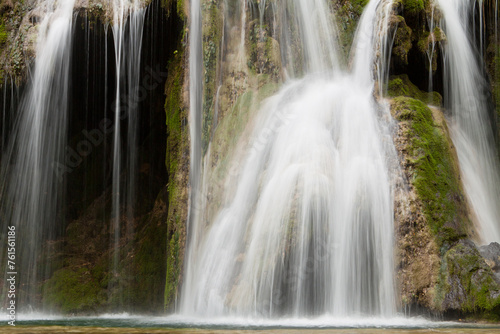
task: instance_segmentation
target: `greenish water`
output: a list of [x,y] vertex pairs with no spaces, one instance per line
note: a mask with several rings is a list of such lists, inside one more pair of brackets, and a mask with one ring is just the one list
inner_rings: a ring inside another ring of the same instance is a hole
[[286,329],[242,330],[225,330],[203,329],[179,329],[157,328],[124,328],[102,327],[85,327],[63,326],[18,326],[11,328],[0,327],[0,333],[102,333],[152,333],[185,334],[213,334],[217,333],[226,334],[241,334],[245,333],[252,334],[331,334],[425,334],[437,334],[441,333],[458,334],[496,334],[500,333],[500,328],[453,328],[441,329],[437,328],[427,329]]
[[441,333],[458,334],[476,333],[481,334],[500,334],[500,324],[494,325],[451,322],[439,322],[431,321],[421,318],[410,318],[400,317],[391,319],[369,318],[349,318],[343,319],[324,317],[312,319],[291,319],[261,320],[242,318],[207,318],[203,319],[178,316],[158,317],[123,315],[105,315],[98,317],[66,317],[43,315],[19,316],[14,327],[7,325],[7,321],[0,323],[0,333],[144,333],[197,334],[212,334],[216,333],[229,334],[243,333],[254,334],[359,334],[394,334],[398,333],[419,334],[437,334]]

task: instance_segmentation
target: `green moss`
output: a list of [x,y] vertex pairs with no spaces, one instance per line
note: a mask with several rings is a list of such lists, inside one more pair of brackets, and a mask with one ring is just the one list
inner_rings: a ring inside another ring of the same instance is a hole
[[438,289],[439,293],[436,300],[441,307],[458,311],[467,317],[496,321],[500,320],[500,285],[494,280],[494,274],[489,266],[485,262],[473,244],[465,240],[462,240],[444,254],[443,258]]
[[362,14],[364,7],[368,4],[369,0],[352,0],[350,1],[355,11],[360,15]]
[[[162,309],[164,300],[162,293],[165,283],[165,279],[166,265],[165,261],[167,230],[167,222],[161,214],[157,215],[153,213],[147,219],[147,223],[142,230],[138,233],[136,238],[137,250],[134,259],[134,268],[133,274],[134,280],[133,284],[135,288],[131,292],[131,300],[134,308],[141,310],[144,309]],[[158,199],[157,204],[155,209],[161,209],[165,204],[162,199]]]
[[[494,60],[495,75],[494,86],[494,96],[496,104],[496,111],[497,111],[499,130],[500,128],[500,46],[496,46],[496,54]],[[499,137],[500,135],[500,130],[499,132]],[[500,139],[499,142],[500,144]]]
[[184,2],[186,0],[161,0],[161,6],[165,9],[166,9],[168,14],[166,15],[170,15],[170,10],[175,8],[177,14],[180,20],[185,21],[186,21],[186,12],[187,8],[185,7]]
[[182,265],[180,259],[180,235],[178,231],[175,231],[169,242],[167,257],[166,277],[165,292],[165,305],[172,305],[175,301],[176,294],[181,272]]
[[363,11],[364,6],[368,3],[368,1],[360,0],[354,1],[343,1],[341,5],[335,12],[337,22],[339,26],[339,34],[341,47],[344,54],[343,58],[347,59],[349,55],[350,50],[354,37],[359,19]]
[[429,47],[429,38],[430,34],[428,31],[424,31],[420,36],[420,38],[417,43],[418,49],[422,54],[424,54],[428,51]]
[[90,270],[84,266],[80,268],[66,268],[56,271],[52,277],[43,285],[44,293],[47,297],[45,301],[49,308],[62,313],[87,313],[96,311],[102,305],[106,299],[106,294],[101,288],[98,278],[92,275]]
[[5,28],[5,26],[2,22],[2,24],[0,24],[0,46],[4,46],[3,45],[6,41],[8,36],[7,32]]
[[247,47],[248,55],[247,65],[252,74],[270,74],[273,79],[277,80],[280,74],[281,62],[279,47],[279,43],[270,36],[272,35],[269,25],[265,24],[261,25],[260,20],[256,19],[249,23]]
[[439,42],[446,41],[446,36],[443,30],[439,27],[435,27],[433,33],[435,42]]
[[204,81],[202,125],[202,149],[204,154],[208,147],[212,130],[214,109],[215,105],[215,98],[218,85],[217,74],[217,68],[220,51],[220,47],[221,33],[223,29],[223,22],[219,4],[211,0],[202,0],[203,20],[203,55]]
[[408,54],[412,46],[412,29],[406,25],[404,18],[400,16],[396,16],[398,28],[397,27],[396,33],[394,37],[394,43],[392,52],[394,56],[398,58],[402,64],[408,65]]
[[403,0],[404,11],[412,15],[424,10],[425,6],[425,4],[423,0]]
[[186,20],[185,10],[184,1],[185,0],[177,0],[177,13],[180,19],[184,21]]
[[182,265],[182,236],[185,232],[184,220],[187,216],[187,201],[186,195],[188,167],[184,166],[187,162],[187,155],[189,151],[189,142],[185,139],[189,137],[187,123],[187,112],[181,107],[183,78],[184,71],[182,66],[185,60],[182,51],[176,53],[168,68],[169,76],[166,83],[166,100],[165,105],[167,132],[167,141],[166,164],[169,179],[167,188],[168,198],[167,226],[164,234],[166,251],[162,254],[166,254],[164,294],[164,309],[171,309],[177,293]]
[[402,96],[411,97],[418,100],[431,104],[438,106],[442,105],[442,98],[440,94],[436,92],[423,92],[411,82],[406,74],[396,76],[391,76],[390,80],[388,84],[388,89],[387,93],[389,97],[395,97]]
[[405,130],[406,148],[406,163],[410,168],[410,180],[423,203],[424,213],[431,230],[436,237],[439,246],[448,245],[459,239],[464,235],[466,219],[463,210],[464,203],[457,169],[452,155],[451,146],[444,131],[435,124],[431,110],[421,101],[406,97],[396,97],[392,103],[392,109],[397,120],[402,123]]
[[[169,176],[175,175],[178,171],[179,157],[179,147],[183,130],[181,116],[182,110],[180,106],[182,85],[182,71],[181,63],[183,52],[174,54],[174,60],[170,65],[168,73],[173,73],[167,81],[167,88],[165,105],[167,134],[167,144],[166,165],[167,171]],[[169,202],[173,202],[176,195],[175,188],[175,183],[171,182],[168,184],[169,190]]]

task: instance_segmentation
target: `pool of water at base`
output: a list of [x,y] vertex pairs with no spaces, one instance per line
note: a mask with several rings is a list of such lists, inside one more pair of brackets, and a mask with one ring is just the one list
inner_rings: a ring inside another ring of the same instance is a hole
[[411,334],[500,334],[500,325],[454,322],[430,321],[423,318],[411,318],[401,317],[389,319],[371,318],[350,318],[342,319],[326,317],[310,319],[284,319],[268,320],[241,318],[201,318],[178,316],[155,317],[147,316],[137,316],[126,314],[111,314],[94,317],[65,317],[41,314],[18,315],[14,326],[8,325],[6,315],[1,315],[0,333],[91,333],[152,333],[185,334],[235,334],[239,333],[258,334],[392,334],[400,333]]

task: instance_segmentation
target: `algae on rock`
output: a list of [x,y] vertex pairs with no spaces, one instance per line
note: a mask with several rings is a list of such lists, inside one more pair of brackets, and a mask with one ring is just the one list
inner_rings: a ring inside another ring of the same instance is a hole
[[401,94],[406,96],[395,97],[391,102],[391,111],[398,123],[398,130],[395,141],[408,184],[406,201],[398,199],[396,207],[396,221],[398,225],[398,276],[403,306],[412,305],[446,315],[479,316],[485,319],[497,320],[494,315],[498,311],[500,303],[500,287],[492,271],[469,238],[474,238],[474,231],[460,181],[459,172],[455,154],[442,113],[437,108],[431,109],[422,102],[408,96],[419,97],[425,100],[427,95],[419,91],[406,78],[396,77],[388,89],[391,95]]
[[187,112],[186,103],[187,99],[184,94],[187,90],[185,79],[186,74],[183,66],[187,61],[183,51],[177,53],[169,68],[169,75],[165,87],[166,97],[165,106],[167,130],[167,142],[166,165],[169,182],[167,186],[168,196],[168,205],[167,227],[166,278],[164,292],[164,310],[173,310],[179,290],[179,284],[181,280],[186,236],[186,225],[188,213],[189,142],[189,129],[187,125]]

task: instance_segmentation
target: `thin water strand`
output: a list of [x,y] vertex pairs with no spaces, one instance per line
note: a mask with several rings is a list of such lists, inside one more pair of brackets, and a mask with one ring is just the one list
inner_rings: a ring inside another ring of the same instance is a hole
[[489,104],[487,98],[488,85],[482,75],[479,60],[475,57],[469,36],[468,21],[470,10],[470,2],[465,0],[437,0],[443,14],[442,26],[447,38],[447,42],[443,50],[445,62],[445,96],[448,107],[451,111],[450,127],[452,138],[457,151],[465,191],[479,224],[479,230],[482,241],[486,243],[500,240],[500,207],[497,202],[500,197],[500,166],[495,146],[494,132],[489,114]]

